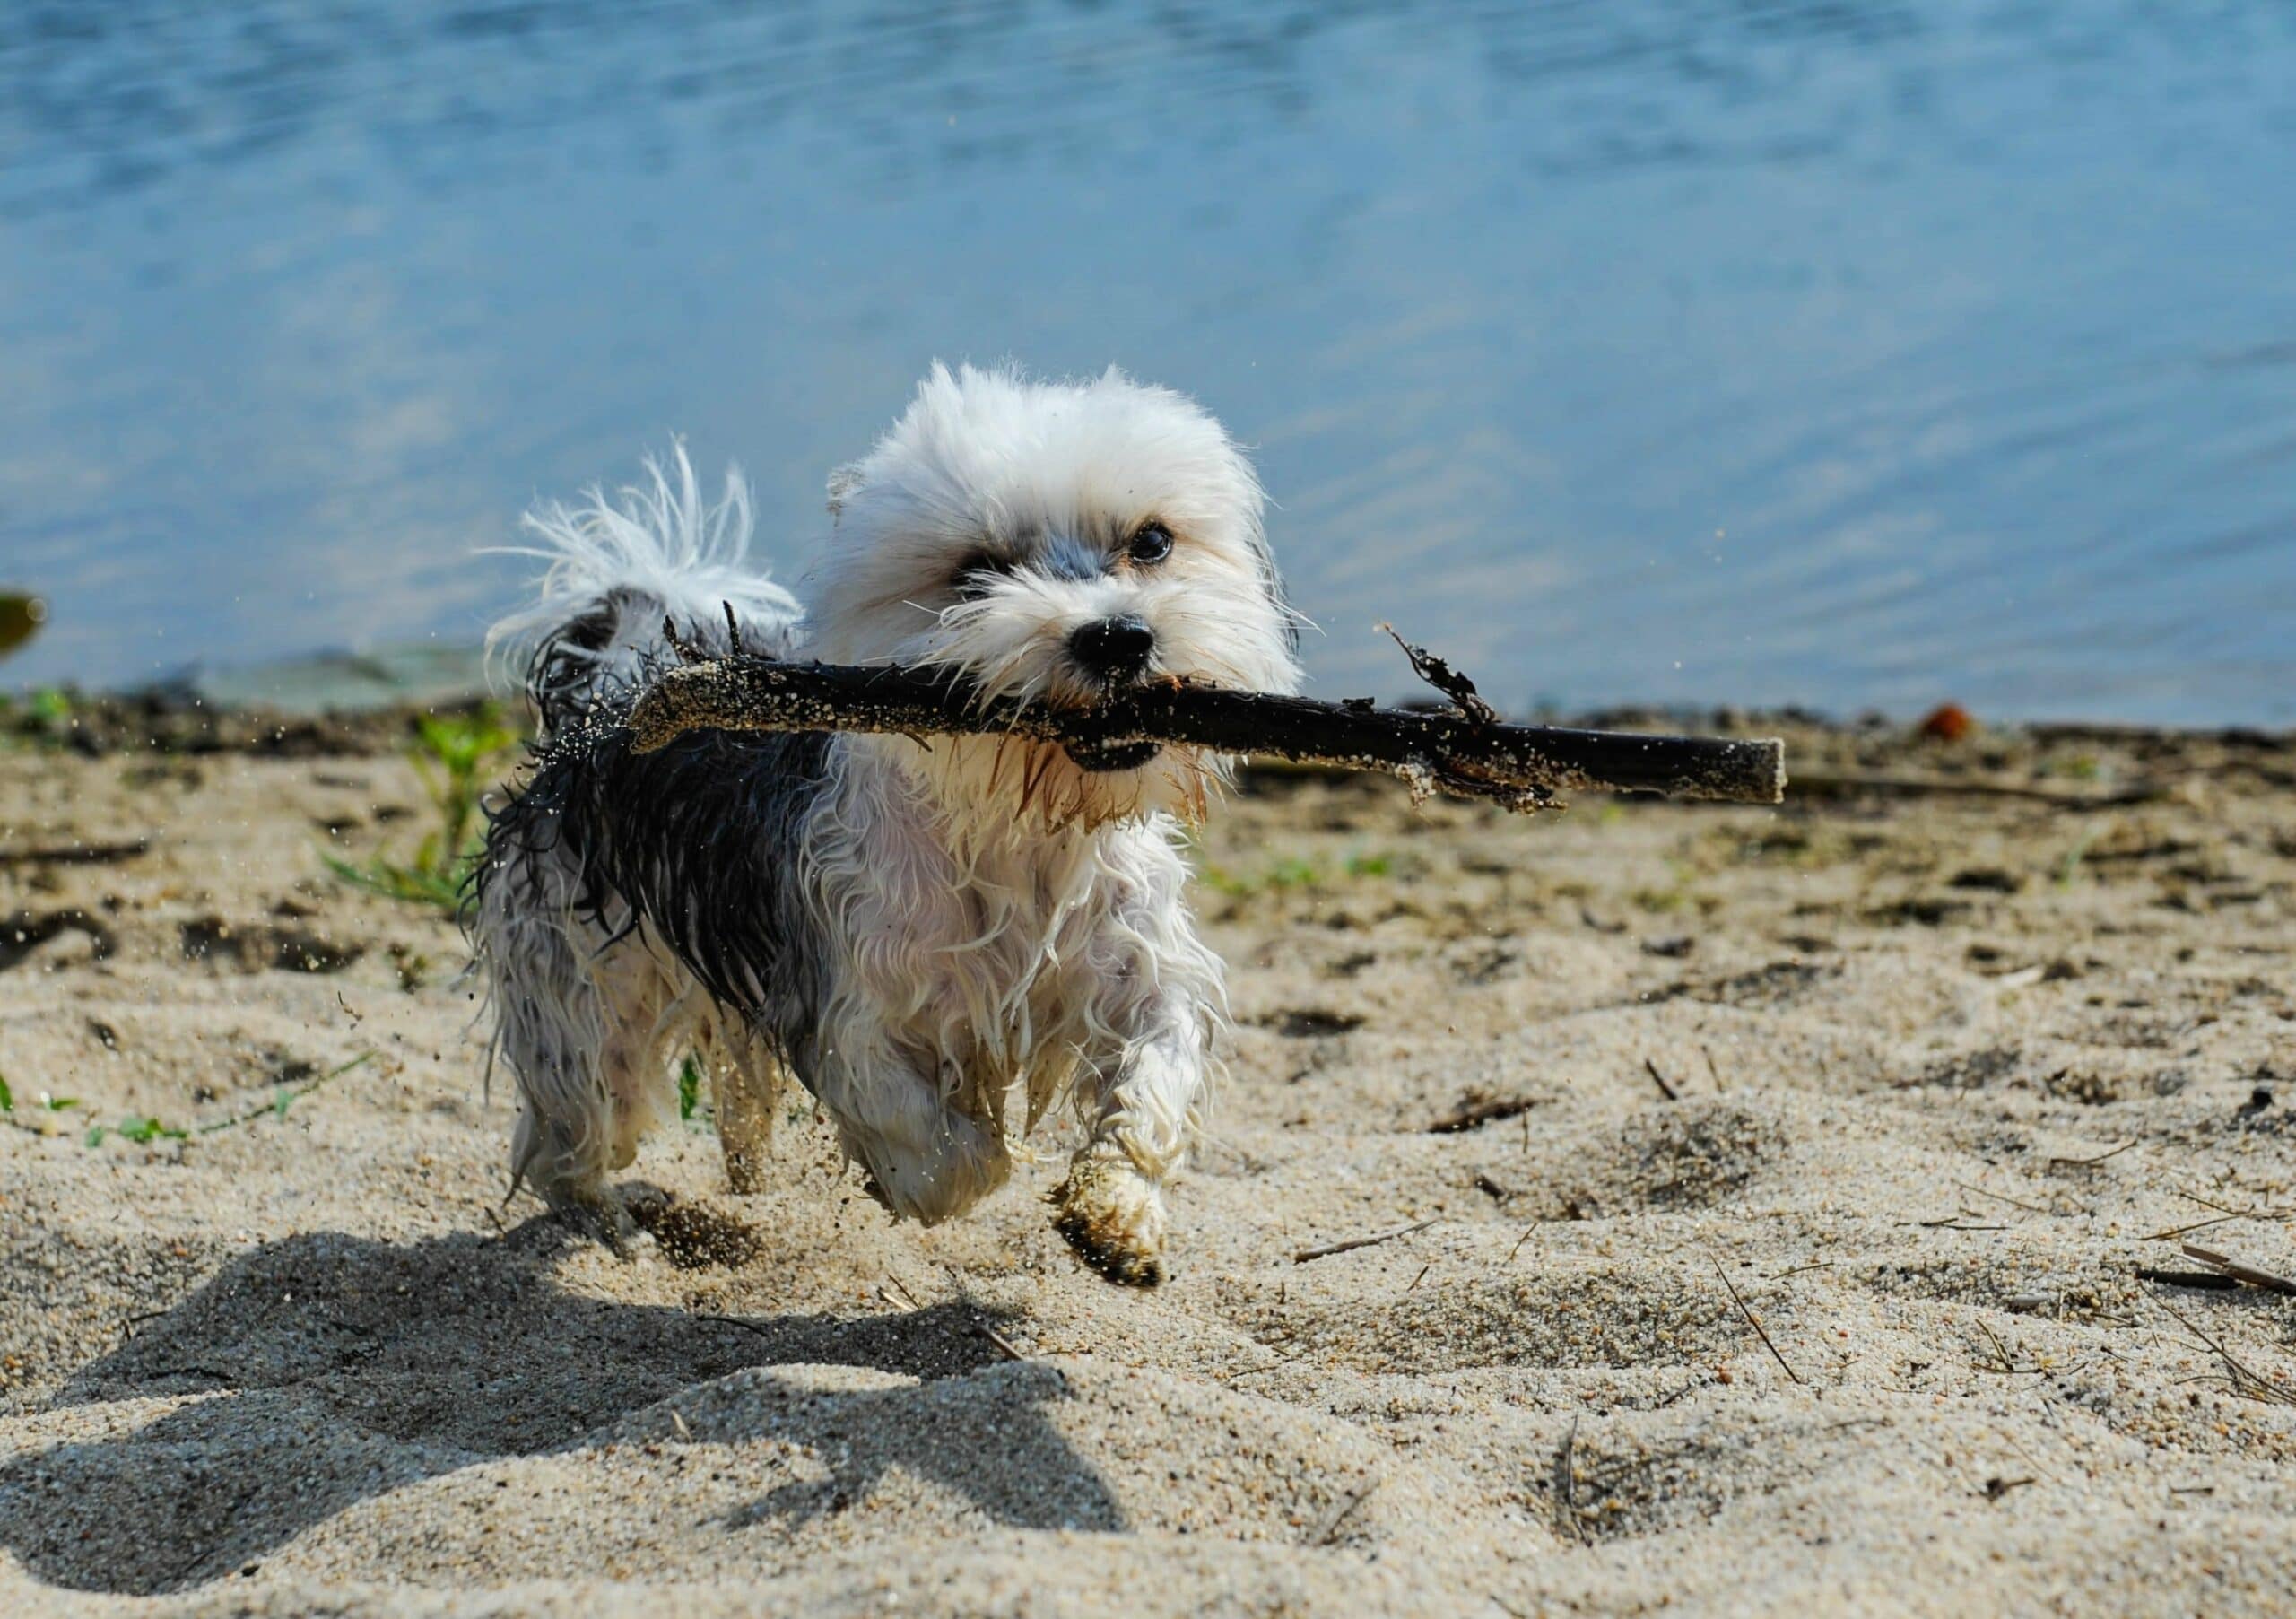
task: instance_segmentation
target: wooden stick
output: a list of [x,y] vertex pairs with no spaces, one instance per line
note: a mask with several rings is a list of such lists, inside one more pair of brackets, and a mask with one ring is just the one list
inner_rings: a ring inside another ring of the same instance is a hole
[[1805,1381],[1786,1359],[1718,1261],[1714,1260],[1714,1268],[1741,1315],[1756,1334],[1765,1348],[1794,1383],[1799,1385]]
[[1428,1133],[1446,1134],[1463,1133],[1481,1128],[1484,1125],[1526,1114],[1540,1104],[1535,1099],[1522,1097],[1507,1098],[1470,1095],[1454,1110],[1439,1118],[1427,1127]]
[[2239,1283],[2285,1294],[2296,1294],[2296,1282],[2273,1272],[2251,1266],[2218,1251],[2187,1241],[2180,1244],[2181,1252]]
[[1646,791],[1688,798],[1767,804],[1782,800],[1784,748],[1777,739],[1695,738],[1495,724],[1474,712],[1378,709],[1367,701],[1335,703],[1171,681],[1122,692],[1090,707],[1059,709],[984,696],[958,680],[908,668],[782,663],[755,656],[700,660],[667,671],[639,696],[625,721],[639,753],[651,752],[695,729],[792,732],[831,730],[897,735],[1010,735],[1068,747],[1074,753],[1107,753],[1147,742],[1389,773],[1405,780],[1419,796],[1438,791],[1524,811],[1552,806],[1561,790]]
[[2140,1266],[2135,1272],[2140,1280],[2200,1290],[2237,1291],[2241,1284],[2233,1275],[2217,1270],[2187,1271]]
[[1413,1223],[1382,1232],[1337,1241],[1297,1251],[1293,1257],[1296,1265],[1390,1241],[1433,1225],[1435,1220],[1431,1217]]
[[85,840],[53,845],[0,849],[0,868],[30,866],[112,864],[140,857],[151,849],[150,840],[141,838],[111,843]]
[[972,1324],[975,1333],[987,1341],[1009,1360],[1018,1362],[1028,1360],[1026,1354],[983,1319]]

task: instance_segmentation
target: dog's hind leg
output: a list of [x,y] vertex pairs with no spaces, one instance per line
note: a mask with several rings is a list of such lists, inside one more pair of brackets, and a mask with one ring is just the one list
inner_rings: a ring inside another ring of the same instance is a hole
[[633,941],[601,953],[598,931],[570,914],[571,875],[546,853],[487,887],[474,928],[474,950],[488,976],[497,1022],[497,1050],[517,1084],[522,1108],[513,1140],[512,1180],[527,1182],[553,1209],[585,1222],[618,1251],[624,1250],[635,1227],[607,1177],[632,1157],[639,1135],[658,1110],[658,1064],[659,974]]
[[634,936],[617,943],[595,955],[590,962],[603,1012],[604,1031],[598,1052],[598,1075],[608,1113],[609,1168],[621,1171],[633,1162],[640,1140],[648,1130],[677,1117],[676,1088],[667,1054],[674,1036],[691,1025],[691,1017],[656,960]]
[[529,919],[482,935],[481,947],[492,975],[498,1018],[498,1050],[519,1088],[521,1108],[511,1146],[514,1184],[523,1179],[558,1212],[587,1216],[611,1246],[622,1247],[634,1228],[606,1179],[613,1154],[613,1112],[599,1065],[604,1023],[596,988],[567,930],[549,921]]
[[729,1188],[735,1195],[750,1195],[761,1190],[777,1113],[787,1087],[787,1072],[768,1042],[740,1032],[720,1032],[714,1043],[713,1089],[717,1122]]

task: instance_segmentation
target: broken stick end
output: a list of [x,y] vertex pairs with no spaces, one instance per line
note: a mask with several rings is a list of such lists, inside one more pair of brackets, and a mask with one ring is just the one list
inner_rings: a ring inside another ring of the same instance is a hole
[[1781,737],[1759,738],[1760,744],[1766,752],[1768,794],[1761,802],[1779,804],[1784,803],[1788,779],[1785,766],[1784,743]]

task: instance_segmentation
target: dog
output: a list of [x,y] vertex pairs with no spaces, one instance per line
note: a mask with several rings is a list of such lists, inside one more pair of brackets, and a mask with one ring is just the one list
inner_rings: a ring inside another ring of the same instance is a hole
[[1057,1104],[1072,1105],[1087,1136],[1053,1197],[1057,1230],[1110,1280],[1152,1286],[1164,1274],[1167,1182],[1183,1167],[1214,1073],[1223,969],[1193,926],[1180,832],[1224,780],[1222,759],[1147,743],[1087,751],[1008,737],[694,733],[652,754],[636,754],[617,722],[651,677],[691,649],[946,670],[989,694],[1073,706],[1170,677],[1272,692],[1298,689],[1297,630],[1263,530],[1263,493],[1249,461],[1215,419],[1184,396],[1111,371],[1083,381],[1039,381],[1013,370],[935,367],[870,453],[830,478],[830,535],[804,603],[746,563],[752,507],[737,471],[709,505],[682,448],[641,486],[530,513],[526,525],[548,566],[535,599],[496,626],[490,645],[521,663],[540,738],[532,770],[496,805],[467,897],[466,921],[495,1019],[494,1050],[520,1092],[512,1175],[619,1246],[633,1227],[609,1174],[630,1164],[647,1128],[676,1114],[675,1066],[691,1053],[709,1069],[730,1187],[755,1191],[788,1079],[803,1084],[884,1207],[926,1225],[963,1214],[1011,1177],[1014,1146]]

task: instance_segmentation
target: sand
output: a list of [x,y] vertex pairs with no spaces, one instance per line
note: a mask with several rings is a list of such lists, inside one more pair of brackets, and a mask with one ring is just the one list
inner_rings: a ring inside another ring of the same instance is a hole
[[[1113,1288],[1071,1259],[1042,1206],[1074,1136],[1054,1129],[1017,1183],[968,1221],[927,1232],[891,1223],[802,1111],[785,1126],[770,1191],[727,1197],[705,1112],[648,1147],[631,1174],[674,1198],[652,1248],[624,1263],[503,1193],[508,1099],[486,1092],[457,935],[439,912],[344,888],[319,856],[411,850],[430,812],[389,726],[233,733],[234,749],[196,755],[138,747],[132,716],[81,751],[16,739],[0,755],[0,1067],[13,1097],[0,1149],[0,1612],[799,1613],[2287,1612],[2296,1600],[2296,1300],[2144,1277],[2202,1270],[2164,1231],[2296,1274],[2293,748],[2286,739],[2057,732],[1926,743],[1888,729],[1793,731],[1796,768],[2010,785],[2020,794],[1816,792],[1776,811],[1594,802],[1529,821],[1334,778],[1255,778],[1204,832],[1199,908],[1232,970],[1231,1073],[1198,1164],[1177,1192],[1172,1279],[1148,1293]],[[1300,1251],[1409,1227],[1405,1235],[1300,1263]]]

